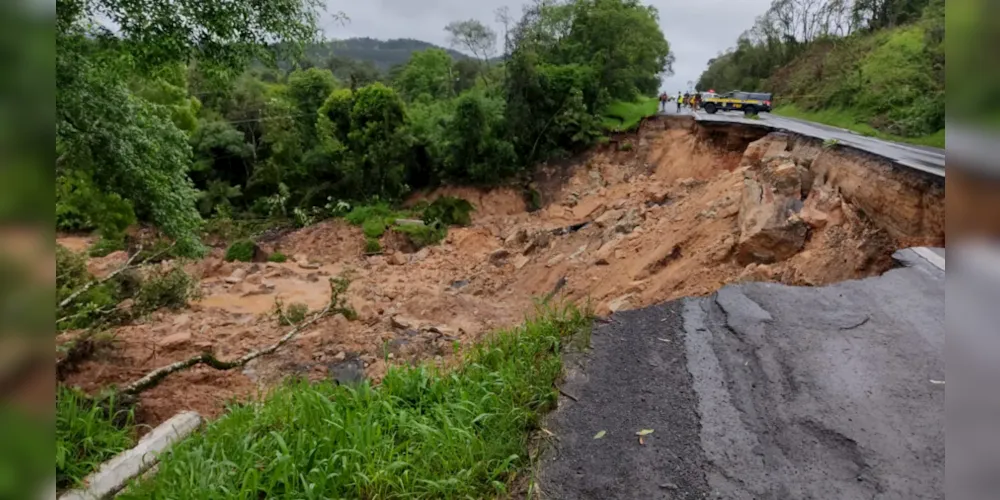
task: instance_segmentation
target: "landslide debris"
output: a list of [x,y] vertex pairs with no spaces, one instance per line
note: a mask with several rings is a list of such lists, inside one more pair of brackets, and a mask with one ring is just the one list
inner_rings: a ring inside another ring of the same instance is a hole
[[[274,312],[275,303],[301,303],[313,311],[324,306],[328,293],[327,278],[345,273],[352,278],[346,297],[357,318],[339,314],[321,319],[276,353],[250,361],[240,374],[196,367],[173,375],[141,396],[140,421],[157,424],[184,408],[216,416],[232,398],[247,398],[287,377],[332,378],[345,383],[366,378],[378,382],[391,364],[426,362],[448,365],[458,348],[497,328],[517,324],[534,309],[536,299],[589,301],[598,314],[648,305],[684,296],[708,294],[727,283],[748,280],[768,280],[800,285],[816,285],[876,274],[889,268],[901,226],[885,227],[858,206],[880,202],[846,196],[845,185],[879,182],[876,177],[855,181],[848,175],[857,168],[837,169],[830,152],[778,133],[744,144],[739,153],[701,139],[694,130],[653,121],[632,140],[632,150],[598,149],[567,166],[547,167],[554,182],[538,182],[547,206],[529,213],[522,191],[505,187],[488,191],[452,187],[419,197],[454,196],[470,201],[475,207],[469,227],[452,228],[441,244],[404,252],[383,237],[381,255],[366,255],[363,230],[338,219],[325,221],[261,244],[263,253],[279,252],[294,257],[285,262],[226,262],[222,248],[185,268],[198,279],[201,298],[181,313],[158,311],[142,321],[114,329],[115,347],[82,362],[66,382],[89,391],[126,383],[158,367],[210,350],[217,358],[234,358],[275,342],[285,332]],[[933,196],[924,194],[920,202],[926,208]],[[921,223],[914,228],[934,228],[933,224]]]

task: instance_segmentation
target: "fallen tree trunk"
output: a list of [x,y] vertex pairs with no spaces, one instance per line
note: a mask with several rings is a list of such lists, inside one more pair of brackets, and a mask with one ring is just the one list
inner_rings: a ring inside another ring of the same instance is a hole
[[272,353],[293,338],[304,329],[328,314],[333,306],[332,302],[308,320],[301,323],[287,333],[275,343],[262,349],[251,352],[233,361],[223,361],[218,359],[212,354],[207,352],[157,369],[150,372],[120,389],[117,393],[127,395],[135,395],[154,386],[170,374],[186,369],[199,364],[204,364],[218,370],[228,370],[242,366],[254,359],[263,355]]

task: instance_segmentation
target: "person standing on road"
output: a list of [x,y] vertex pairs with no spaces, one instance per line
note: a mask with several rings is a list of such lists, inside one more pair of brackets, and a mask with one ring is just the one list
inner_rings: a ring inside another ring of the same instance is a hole
[[692,108],[692,109],[696,111],[699,107],[701,103],[702,97],[700,93],[696,92],[693,97]]
[[684,96],[683,101],[685,106],[690,106],[690,93],[685,93]]
[[677,113],[678,112],[680,112],[682,103],[682,95],[679,91],[676,98]]
[[662,91],[659,97],[660,105],[660,110],[664,112],[666,111],[666,108],[667,102],[669,98],[667,93]]

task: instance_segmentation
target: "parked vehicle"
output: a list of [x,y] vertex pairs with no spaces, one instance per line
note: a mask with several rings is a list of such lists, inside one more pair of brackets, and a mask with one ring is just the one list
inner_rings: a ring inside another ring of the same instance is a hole
[[770,112],[772,108],[772,94],[768,93],[736,91],[714,96],[705,99],[702,105],[703,109],[711,115],[718,111],[726,111],[741,110],[747,115],[754,115],[763,111]]

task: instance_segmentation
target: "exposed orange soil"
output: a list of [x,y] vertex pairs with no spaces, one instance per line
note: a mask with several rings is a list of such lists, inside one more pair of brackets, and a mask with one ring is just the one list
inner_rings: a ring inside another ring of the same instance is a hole
[[[327,221],[284,236],[270,247],[319,265],[279,264],[233,264],[221,262],[221,252],[185,267],[199,277],[202,297],[182,312],[157,312],[145,321],[115,330],[115,348],[101,351],[65,381],[90,391],[134,380],[150,370],[210,349],[219,359],[231,359],[272,343],[288,331],[272,313],[275,301],[304,303],[314,310],[324,306],[328,296],[327,278],[345,272],[353,278],[347,295],[360,320],[351,322],[340,315],[324,318],[276,353],[255,360],[246,369],[227,372],[199,367],[171,376],[141,396],[143,422],[155,425],[180,410],[193,409],[211,417],[219,414],[228,400],[247,397],[293,374],[318,379],[342,372],[347,363],[361,366],[369,379],[379,381],[388,365],[420,361],[447,363],[453,355],[455,342],[471,343],[488,331],[517,324],[533,311],[537,299],[550,295],[591,304],[597,313],[644,306],[684,296],[711,293],[727,283],[742,280],[773,280],[797,284],[816,285],[883,272],[889,265],[893,242],[860,218],[839,198],[813,209],[830,211],[824,225],[812,229],[803,249],[787,260],[772,264],[739,265],[733,257],[739,237],[738,222],[747,161],[740,153],[719,152],[699,141],[688,130],[653,130],[643,133],[634,152],[597,151],[570,170],[565,183],[544,195],[554,201],[535,213],[527,213],[520,192],[510,189],[484,191],[452,187],[441,191],[469,199],[477,208],[471,227],[452,229],[443,244],[414,253],[364,256],[362,231],[339,220]],[[225,282],[238,268],[247,272],[236,284]],[[559,231],[584,222],[582,229]]]

